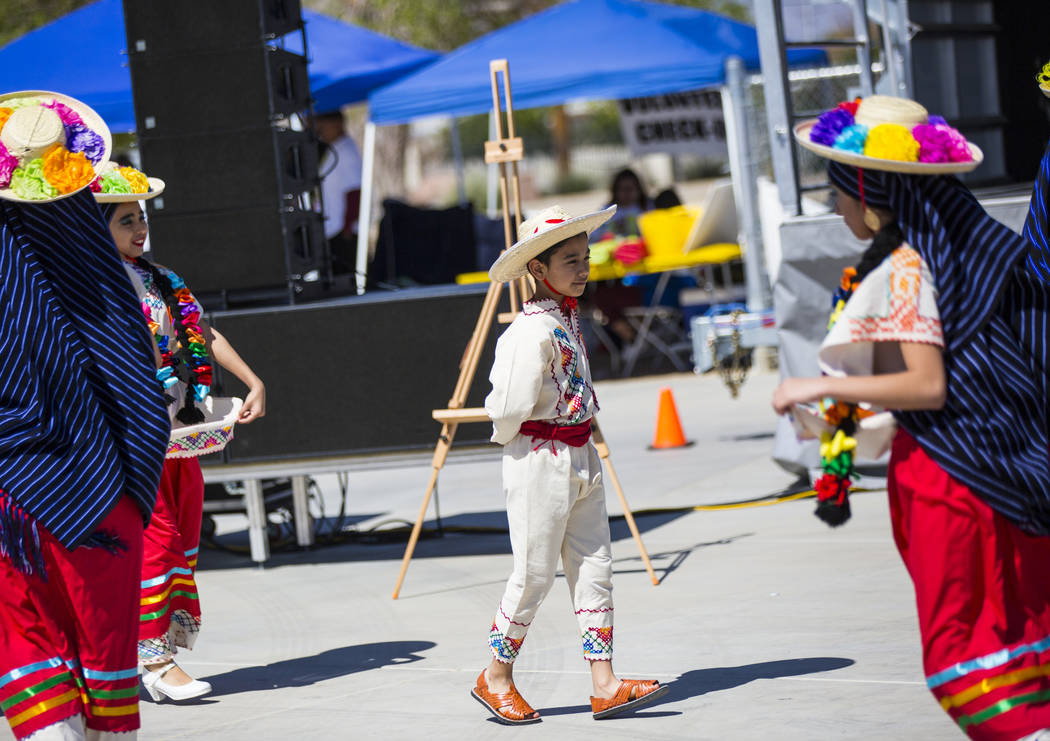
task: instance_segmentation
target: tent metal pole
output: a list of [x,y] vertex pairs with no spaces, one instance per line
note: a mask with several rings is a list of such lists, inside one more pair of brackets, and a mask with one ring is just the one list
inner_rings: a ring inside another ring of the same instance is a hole
[[866,0],[856,0],[851,4],[853,13],[854,36],[860,43],[857,48],[857,58],[860,69],[861,92],[863,97],[867,97],[873,93],[874,87],[871,63],[871,42],[868,29],[868,13]]
[[887,0],[881,0],[882,20],[883,50],[884,63],[890,79],[890,95],[899,96],[903,94],[898,72],[898,57],[894,40],[894,34],[892,29]]
[[753,159],[750,153],[746,102],[745,98],[747,79],[744,63],[740,57],[731,56],[725,62],[726,84],[722,91],[722,98],[731,173],[740,233],[743,238],[747,303],[748,309],[753,312],[768,309],[773,305],[765,265],[764,251],[757,202],[757,190]]
[[895,4],[897,16],[895,25],[896,45],[902,67],[902,96],[912,98],[914,93],[914,83],[911,50],[911,37],[909,28],[908,7],[908,0],[896,0]]
[[[486,213],[489,219],[497,218],[498,212],[497,195],[498,189],[499,165],[495,163],[489,163],[487,166],[487,191]],[[489,140],[495,140],[498,138],[497,129],[497,124],[494,111],[489,110]]]
[[467,199],[465,186],[464,165],[460,133],[456,117],[452,116],[450,119],[450,134],[454,166],[456,177],[457,197],[460,205],[466,205]]
[[369,251],[374,173],[376,125],[372,121],[368,121],[365,127],[363,147],[362,176],[362,187],[360,197],[357,243],[356,266],[356,291],[359,295],[365,292]]
[[786,213],[801,214],[802,210],[796,151],[792,138],[792,109],[784,35],[782,11],[782,0],[754,0],[753,7],[764,87],[767,121],[774,176],[781,202]]

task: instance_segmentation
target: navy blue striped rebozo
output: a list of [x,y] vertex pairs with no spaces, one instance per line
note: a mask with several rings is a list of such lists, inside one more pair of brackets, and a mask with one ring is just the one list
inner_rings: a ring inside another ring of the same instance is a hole
[[1033,247],[1029,257],[1029,266],[1046,281],[1050,282],[1050,217],[1050,163],[1050,143],[1043,156],[1034,188],[1029,211],[1023,230],[1023,235]]
[[154,503],[170,425],[161,394],[153,378],[153,356],[140,307],[94,199],[86,190],[53,203],[34,205],[0,201],[0,294],[4,315],[0,327],[0,489],[69,549],[87,540],[123,494],[133,497],[148,522]]
[[[948,385],[947,401],[942,410],[895,412],[896,419],[943,469],[968,486],[988,504],[1029,533],[1050,535],[1050,413],[1048,409],[1047,342],[1050,325],[1050,284],[1034,269],[1029,242],[987,214],[969,190],[955,177],[906,175],[864,170],[864,194],[868,205],[893,210],[909,244],[918,251],[930,268],[938,294],[937,301],[945,336],[944,359]],[[834,185],[859,199],[858,169],[831,161],[828,172]]]

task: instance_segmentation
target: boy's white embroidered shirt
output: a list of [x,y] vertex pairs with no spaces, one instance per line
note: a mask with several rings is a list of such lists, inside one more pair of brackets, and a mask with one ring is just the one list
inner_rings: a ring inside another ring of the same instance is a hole
[[581,336],[578,315],[575,309],[568,318],[562,312],[557,301],[549,298],[524,302],[521,312],[498,340],[494,363],[489,377],[493,387],[485,402],[485,408],[493,423],[492,442],[507,444],[516,436],[522,423],[528,420],[538,420],[564,425],[578,424],[589,419],[598,408],[590,373],[588,356]]

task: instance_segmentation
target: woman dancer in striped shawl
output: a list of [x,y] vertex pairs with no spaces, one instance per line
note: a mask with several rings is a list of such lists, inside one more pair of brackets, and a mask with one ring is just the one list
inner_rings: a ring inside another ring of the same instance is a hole
[[0,96],[0,281],[5,321],[0,324],[0,699],[0,707],[16,738],[78,740],[134,739],[139,725],[136,651],[143,528],[152,512],[170,424],[154,376],[152,353],[136,297],[114,252],[111,238],[87,187],[109,155],[109,133],[95,111],[67,97],[33,92]]
[[976,167],[981,152],[913,102],[874,96],[845,116],[825,114],[816,125],[800,124],[796,133],[803,145],[832,160],[828,169],[845,223],[858,238],[874,240],[854,272],[845,275],[831,329],[819,353],[825,377],[785,380],[773,395],[776,412],[802,416],[807,403],[823,401],[835,439],[827,439],[822,453],[826,475],[818,483],[818,513],[833,524],[844,521],[854,445],[864,432],[866,403],[891,410],[899,428],[892,443],[888,485],[894,539],[914,584],[927,685],[959,727],[973,739],[1042,738],[1050,733],[1050,589],[1044,573],[1050,560],[1050,410],[1047,403],[1047,329],[1050,318],[1050,287],[1032,268],[1029,243],[989,216],[959,180],[946,174]]

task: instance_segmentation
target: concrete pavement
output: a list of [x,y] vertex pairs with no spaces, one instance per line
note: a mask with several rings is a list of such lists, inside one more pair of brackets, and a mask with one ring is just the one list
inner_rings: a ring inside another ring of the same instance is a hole
[[[142,739],[502,739],[508,736],[572,740],[596,734],[612,739],[953,739],[962,737],[924,687],[912,591],[891,539],[884,491],[854,495],[852,521],[833,531],[812,516],[813,500],[744,507],[714,508],[779,491],[792,479],[769,460],[775,418],[768,403],[777,375],[755,372],[734,401],[715,377],[685,374],[599,383],[600,419],[629,502],[640,527],[661,583],[652,587],[622,518],[613,521],[616,613],[615,669],[623,677],[657,678],[672,685],[665,699],[630,716],[595,722],[589,712],[590,683],[563,579],[559,579],[531,628],[515,670],[516,683],[544,721],[521,729],[499,726],[468,693],[488,657],[486,633],[511,565],[506,533],[455,531],[420,541],[398,601],[390,599],[405,544],[352,542],[301,553],[277,553],[264,571],[252,567],[243,556],[202,549],[198,579],[205,625],[196,650],[179,655],[187,671],[214,684],[213,694],[185,707],[142,701]],[[448,528],[504,527],[496,450],[447,465],[438,485],[442,519]],[[387,519],[414,520],[428,475],[428,456],[415,464],[350,473],[350,520],[360,533]],[[683,424],[695,446],[671,451],[648,451],[660,387],[673,388]],[[236,541],[244,519],[232,514],[219,520],[224,542]],[[334,478],[322,479],[328,513],[336,509]],[[608,485],[610,515],[622,510]]]

